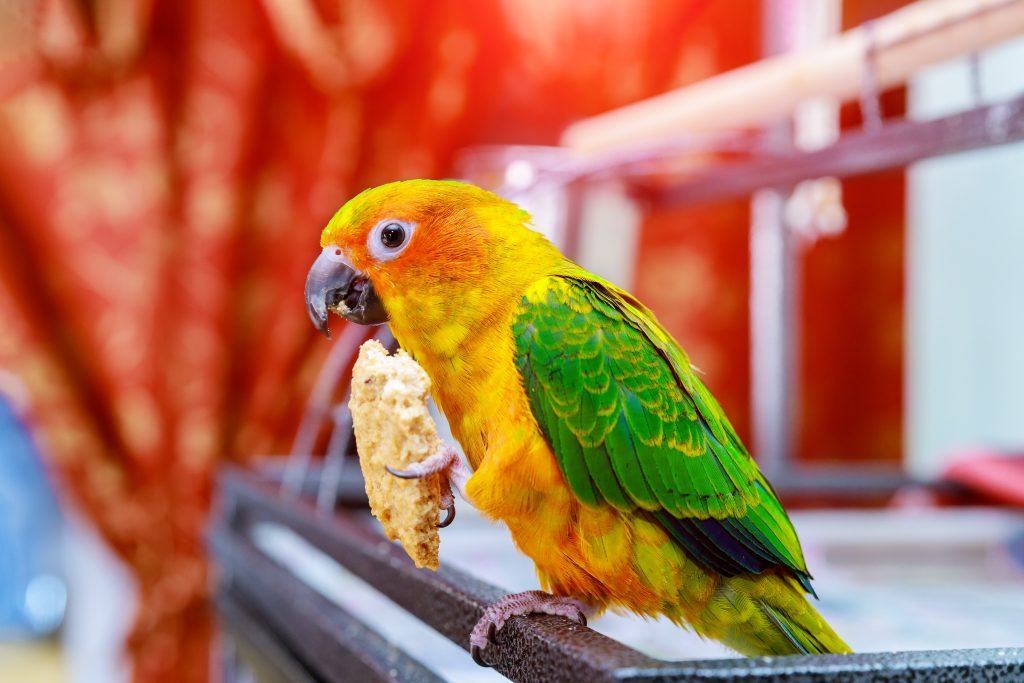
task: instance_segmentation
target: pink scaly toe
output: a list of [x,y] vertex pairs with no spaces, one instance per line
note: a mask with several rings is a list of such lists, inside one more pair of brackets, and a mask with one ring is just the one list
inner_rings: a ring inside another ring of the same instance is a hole
[[470,635],[470,653],[476,663],[485,667],[494,666],[483,659],[482,653],[488,644],[496,642],[495,636],[511,617],[538,613],[562,616],[586,626],[588,606],[583,602],[573,598],[553,595],[539,590],[509,594],[487,607],[482,618],[478,621]]

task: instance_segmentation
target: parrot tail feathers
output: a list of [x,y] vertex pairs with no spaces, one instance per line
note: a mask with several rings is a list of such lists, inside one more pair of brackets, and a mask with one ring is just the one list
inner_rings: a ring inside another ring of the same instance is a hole
[[778,611],[770,605],[762,603],[762,610],[767,618],[800,654],[815,654],[848,653],[852,650],[841,640],[821,617],[815,613],[817,620],[813,631],[804,628],[799,624],[789,619],[785,614]]
[[794,577],[776,574],[744,575],[726,578],[713,598],[693,624],[698,632],[705,636],[717,639],[742,654],[750,656],[814,654],[842,654],[853,652],[808,601],[805,590]]

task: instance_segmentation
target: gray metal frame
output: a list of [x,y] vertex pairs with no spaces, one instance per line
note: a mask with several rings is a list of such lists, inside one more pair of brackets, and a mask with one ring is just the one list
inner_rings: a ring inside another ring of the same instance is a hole
[[[438,675],[300,581],[255,546],[248,534],[253,523],[266,522],[285,525],[441,634],[465,649],[471,627],[501,592],[493,586],[446,566],[437,573],[415,569],[402,551],[356,517],[334,509],[335,502],[359,498],[358,482],[341,467],[351,444],[351,425],[343,410],[332,410],[328,398],[363,336],[353,331],[334,351],[310,404],[309,416],[282,482],[278,477],[228,472],[222,480],[222,512],[209,541],[221,570],[216,592],[224,629],[223,670],[229,682],[253,675],[260,681],[435,681]],[[890,123],[843,136],[835,145],[813,152],[761,149],[756,156],[713,166],[667,188],[644,184],[652,151],[623,156],[608,165],[591,159],[577,169],[570,159],[556,173],[567,186],[610,175],[630,182],[654,204],[678,206],[766,193],[752,229],[752,240],[762,239],[773,257],[760,263],[762,295],[754,313],[754,345],[756,450],[763,467],[781,493],[886,494],[908,482],[900,472],[846,468],[797,469],[790,460],[789,411],[796,409],[790,389],[798,293],[785,283],[786,264],[792,256],[781,214],[781,199],[801,180],[822,177],[848,177],[900,167],[923,159],[1024,140],[1024,96],[932,121]],[[676,662],[659,661],[577,624],[558,617],[538,615],[511,619],[492,653],[498,671],[515,681],[763,681],[860,683],[870,681],[1024,681],[1024,649],[938,651]],[[320,484],[310,483],[310,448],[322,419],[334,420],[336,431]],[[247,673],[235,676],[242,662]]]
[[[783,204],[793,187],[801,181],[826,177],[849,178],[903,167],[921,160],[1024,141],[1024,93],[1012,98],[932,120],[881,120],[860,130],[845,133],[832,145],[812,152],[795,149],[777,129],[759,134],[728,133],[671,139],[656,147],[649,145],[580,157],[560,148],[516,146],[475,148],[462,153],[459,166],[471,177],[493,175],[493,169],[523,158],[536,165],[536,186],[553,183],[575,198],[587,182],[615,180],[628,184],[639,199],[656,208],[690,206],[753,196],[751,233],[751,349],[753,453],[777,490],[783,495],[824,492],[832,496],[885,495],[913,482],[900,470],[839,466],[796,467],[791,455],[793,415],[801,409],[794,388],[800,294],[794,276],[799,263],[794,242],[783,220]],[[666,185],[662,176],[666,160],[713,152],[734,160],[718,162]],[[566,216],[567,253],[573,255],[580,213],[577,209]],[[868,91],[861,102],[867,112],[877,111],[877,93]]]
[[903,167],[921,160],[1024,140],[1024,94],[1012,99],[929,121],[904,120],[844,135],[835,144],[817,151],[786,150],[731,164],[715,165],[681,183],[647,195],[655,205],[682,206],[754,195],[751,230],[751,357],[754,452],[763,471],[781,494],[822,492],[857,495],[890,493],[911,482],[902,472],[837,466],[825,467],[798,467],[791,457],[793,414],[800,408],[792,386],[798,345],[796,313],[800,295],[795,282],[796,254],[783,215],[783,203],[792,186],[803,180],[824,177],[851,177]]
[[[500,589],[448,566],[436,572],[416,569],[404,552],[361,519],[344,512],[323,515],[309,497],[283,497],[275,481],[231,470],[221,478],[221,514],[211,534],[210,544],[220,569],[216,593],[228,650],[224,669],[228,683],[239,662],[260,681],[437,681],[437,675],[387,640],[306,585],[254,545],[248,533],[255,523],[283,524],[443,636],[466,650],[469,632],[486,607],[502,595]],[[544,615],[510,619],[502,631],[499,644],[487,650],[498,671],[513,681],[550,683],[616,681],[642,683],[696,681],[784,681],[790,683],[858,683],[900,681],[967,683],[1024,680],[1024,648],[779,657],[675,662],[659,661],[565,618]]]

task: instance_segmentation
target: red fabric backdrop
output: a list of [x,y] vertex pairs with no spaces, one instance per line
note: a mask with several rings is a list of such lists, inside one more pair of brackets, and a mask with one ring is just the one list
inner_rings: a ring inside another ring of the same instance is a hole
[[[130,644],[136,681],[206,681],[210,627],[202,537],[217,462],[286,451],[313,376],[328,346],[313,334],[300,297],[321,227],[341,202],[366,186],[395,179],[448,174],[455,149],[480,142],[553,143],[565,123],[756,59],[758,2],[493,0],[385,0],[9,0],[0,11],[0,364],[18,373],[33,395],[33,418],[58,479],[138,579],[142,599]],[[648,222],[637,288],[684,343],[740,426],[747,422],[746,216],[742,205],[727,205],[688,215],[654,215]]]
[[216,461],[285,450],[325,345],[313,336],[301,303],[302,283],[322,225],[344,199],[368,185],[399,178],[445,175],[454,149],[480,141],[552,142],[565,122],[675,85],[683,36],[705,3],[642,2],[626,12],[612,3],[583,10],[572,4],[392,0],[373,2],[95,0],[18,0],[4,4],[0,56],[0,362],[16,371],[32,392],[35,421],[59,479],[140,581],[141,603],[131,642],[136,681],[204,681],[210,631],[201,535]]

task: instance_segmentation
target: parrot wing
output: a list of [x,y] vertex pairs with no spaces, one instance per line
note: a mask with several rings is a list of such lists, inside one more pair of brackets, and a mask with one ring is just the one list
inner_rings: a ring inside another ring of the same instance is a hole
[[533,414],[574,495],[586,506],[609,504],[621,510],[651,515],[689,554],[720,574],[759,573],[771,567],[786,567],[813,594],[797,536],[786,513],[714,399],[691,367],[685,353],[642,304],[617,287],[581,270],[540,280],[525,293],[513,323],[516,361]]

